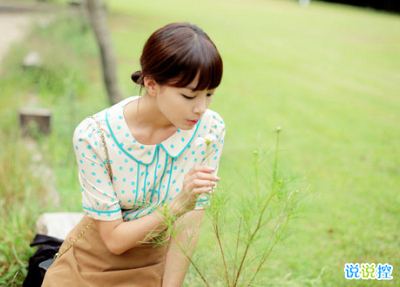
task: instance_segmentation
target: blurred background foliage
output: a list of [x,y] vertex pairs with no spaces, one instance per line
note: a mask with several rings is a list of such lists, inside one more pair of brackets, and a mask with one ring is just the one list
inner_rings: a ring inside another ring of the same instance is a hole
[[374,8],[372,9],[384,10],[399,13],[400,11],[400,2],[396,0],[319,0],[322,1],[345,4],[357,6],[361,7]]

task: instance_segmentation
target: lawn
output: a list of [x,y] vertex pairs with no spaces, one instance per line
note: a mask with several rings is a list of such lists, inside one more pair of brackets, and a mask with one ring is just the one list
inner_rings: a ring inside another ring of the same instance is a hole
[[[179,1],[146,1],[140,2],[114,1],[109,3],[113,12],[110,18],[110,25],[119,60],[120,78],[128,94],[132,88],[127,75],[137,69],[141,46],[152,31],[169,22],[186,21],[200,25],[215,42],[224,60],[225,73],[222,85],[217,91],[212,107],[224,117],[227,125],[227,135],[223,161],[220,173],[222,180],[237,187],[235,191],[246,192],[245,176],[252,159],[252,150],[257,147],[268,149],[275,142],[274,126],[282,126],[281,149],[281,163],[292,172],[302,176],[310,183],[314,198],[300,219],[292,222],[292,235],[283,243],[265,271],[265,278],[286,277],[297,278],[301,285],[311,284],[320,274],[324,286],[357,286],[396,285],[400,254],[399,240],[400,166],[400,52],[400,18],[396,15],[345,6],[313,2],[307,9],[292,1],[187,1],[183,4]],[[388,263],[394,266],[392,282],[379,282],[375,280],[346,281],[344,277],[344,263]]]
[[[138,59],[145,40],[156,29],[170,22],[185,21],[197,24],[207,32],[219,49],[224,61],[224,78],[215,95],[211,108],[219,112],[227,124],[226,144],[219,174],[222,186],[234,186],[229,192],[246,194],[249,190],[248,178],[252,173],[253,150],[257,148],[267,150],[273,147],[276,139],[274,128],[281,125],[280,164],[287,173],[297,175],[310,185],[311,200],[299,217],[289,223],[290,236],[280,243],[259,276],[262,286],[398,286],[400,260],[399,232],[400,200],[400,84],[400,19],[398,15],[313,1],[306,9],[294,1],[262,0],[146,1],[108,0],[109,25],[117,55],[119,79],[126,97],[136,94],[138,90],[130,80],[130,74],[139,69]],[[58,177],[57,184],[61,192],[61,207],[33,207],[35,216],[44,210],[79,210],[80,193],[75,179],[76,173],[70,145],[71,129],[88,114],[107,106],[101,86],[93,38],[87,34],[83,40],[60,36],[56,34],[40,38],[42,42],[48,37],[60,42],[70,42],[71,50],[59,58],[61,62],[69,56],[71,51],[85,47],[77,57],[83,62],[72,62],[67,68],[71,70],[69,80],[60,84],[62,96],[56,99],[38,87],[41,103],[55,110],[55,132],[50,138],[41,139],[42,149],[57,160],[52,163]],[[345,280],[344,263],[390,263],[393,267],[393,281],[363,280]],[[20,96],[10,101],[1,101],[0,111],[5,120],[2,125],[2,134],[13,134],[9,126],[15,125],[10,109],[16,109],[30,92],[27,87]],[[17,82],[5,84],[3,75],[3,91],[7,96],[16,91]],[[209,233],[205,229],[198,248],[206,248]],[[14,58],[23,55],[20,48],[14,50]],[[73,68],[75,63],[87,67],[82,71]],[[237,206],[231,205],[229,213],[234,214]],[[12,160],[1,152],[2,160]],[[13,167],[18,171],[24,165]],[[69,25],[58,27],[68,29]],[[209,226],[206,221],[203,230]]]

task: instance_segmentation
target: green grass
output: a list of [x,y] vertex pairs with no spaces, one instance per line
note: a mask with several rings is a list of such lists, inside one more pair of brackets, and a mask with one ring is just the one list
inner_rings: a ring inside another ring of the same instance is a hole
[[[145,40],[156,29],[169,22],[188,21],[199,25],[209,34],[221,52],[225,68],[223,81],[212,103],[212,108],[222,114],[227,126],[226,144],[220,171],[223,186],[235,186],[229,192],[245,193],[251,172],[252,152],[255,148],[269,149],[275,142],[274,126],[282,126],[281,141],[281,163],[289,173],[307,177],[314,198],[301,217],[290,223],[291,235],[280,245],[267,264],[259,278],[266,282],[263,286],[396,286],[400,275],[399,232],[400,139],[400,87],[397,83],[400,79],[400,19],[396,15],[351,7],[313,2],[306,10],[293,1],[224,1],[141,1],[109,0],[109,24],[118,59],[119,77],[125,96],[131,96],[139,92],[130,80],[130,74],[139,69],[138,59]],[[107,105],[96,58],[97,54],[92,36],[86,32],[72,38],[67,32],[70,26],[65,24],[52,30],[41,37],[39,32],[29,43],[41,46],[58,43],[68,51],[58,48],[62,56],[55,57],[52,67],[67,74],[70,82],[60,81],[61,76],[50,78],[59,83],[54,86],[45,81],[40,85],[28,77],[20,77],[16,59],[23,55],[23,45],[14,51],[8,65],[11,75],[2,75],[0,104],[2,135],[6,134],[14,141],[12,134],[16,126],[13,112],[21,105],[32,90],[40,96],[41,104],[54,109],[54,134],[48,138],[41,139],[42,149],[54,160],[50,161],[58,176],[57,183],[62,193],[62,206],[57,209],[79,210],[79,192],[70,142],[74,125],[87,115],[101,109]],[[370,280],[346,281],[343,270],[344,263],[388,263],[394,266],[394,281],[384,282]],[[33,195],[24,188],[15,188],[27,197],[19,198],[14,211],[24,203],[31,212],[28,226],[33,227],[32,215],[38,215],[42,207],[31,206],[26,199]],[[7,246],[7,253],[13,265],[0,276],[14,277],[18,262],[3,237],[1,247]],[[208,225],[206,221],[199,246],[207,247]],[[21,246],[30,241],[32,232],[16,238],[22,238]],[[27,258],[29,248],[24,246],[22,262]],[[9,215],[17,222],[25,215]],[[21,174],[23,163],[14,169]],[[234,215],[235,205],[229,211]],[[12,242],[16,235],[9,235]],[[75,26],[75,34],[81,29]],[[48,54],[55,49],[47,48]],[[11,225],[17,229],[18,222]]]
[[186,1],[184,5],[178,1],[149,1],[132,4],[128,1],[111,1],[114,14],[109,18],[114,40],[119,58],[121,81],[125,87],[130,87],[126,74],[137,69],[137,59],[141,45],[154,29],[172,21],[189,21],[202,26],[218,46],[224,60],[225,72],[222,85],[217,91],[212,107],[224,117],[228,131],[220,176],[225,183],[237,186],[236,193],[246,190],[245,179],[237,176],[237,170],[245,174],[251,160],[251,152],[260,133],[263,148],[273,146],[273,126],[283,126],[281,150],[283,164],[290,167],[293,172],[305,175],[310,183],[316,199],[301,219],[292,224],[293,235],[289,237],[265,271],[265,279],[288,276],[311,286],[307,280],[315,278],[324,270],[321,278],[324,286],[338,286],[395,285],[397,280],[390,282],[364,281],[349,282],[344,279],[344,262],[387,262],[393,265],[395,278],[400,275],[396,267],[399,263],[399,189],[400,143],[399,139],[400,77],[400,37],[397,32],[400,27],[400,19],[395,15],[343,6],[314,2],[306,9],[291,1]]
[[[343,272],[344,264],[350,262],[391,263],[394,267],[393,278],[398,277],[399,253],[398,241],[399,231],[399,204],[400,128],[399,124],[400,88],[397,83],[400,77],[400,37],[397,32],[400,27],[400,19],[395,15],[343,6],[314,2],[306,9],[290,1],[185,1],[185,5],[178,1],[145,1],[133,4],[129,1],[109,2],[114,12],[109,19],[119,60],[120,78],[126,92],[130,90],[129,73],[138,69],[138,58],[142,44],[153,30],[169,22],[188,21],[202,26],[218,46],[224,60],[225,72],[222,85],[217,91],[212,107],[224,117],[228,131],[220,176],[227,185],[236,185],[235,192],[246,190],[245,177],[260,132],[263,149],[274,145],[273,127],[282,125],[281,162],[295,173],[306,176],[316,198],[302,218],[292,223],[292,234],[280,248],[265,270],[264,278],[276,279],[287,276],[305,286],[314,284],[320,273],[323,286],[341,286],[396,285],[396,280],[391,282],[365,281],[345,281]],[[243,178],[237,177],[237,170],[244,174]]]

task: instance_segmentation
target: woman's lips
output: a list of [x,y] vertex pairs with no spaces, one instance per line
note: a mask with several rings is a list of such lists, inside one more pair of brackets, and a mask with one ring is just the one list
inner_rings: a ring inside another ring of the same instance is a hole
[[188,120],[188,123],[192,125],[193,125],[197,124],[199,120]]

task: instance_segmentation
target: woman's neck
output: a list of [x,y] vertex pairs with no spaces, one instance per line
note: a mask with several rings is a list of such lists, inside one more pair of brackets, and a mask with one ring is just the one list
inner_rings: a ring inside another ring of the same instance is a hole
[[131,133],[136,140],[141,143],[147,145],[152,145],[160,143],[168,138],[177,131],[177,128],[168,121],[159,109],[155,98],[147,94],[133,101],[126,105],[123,112],[125,120]]

